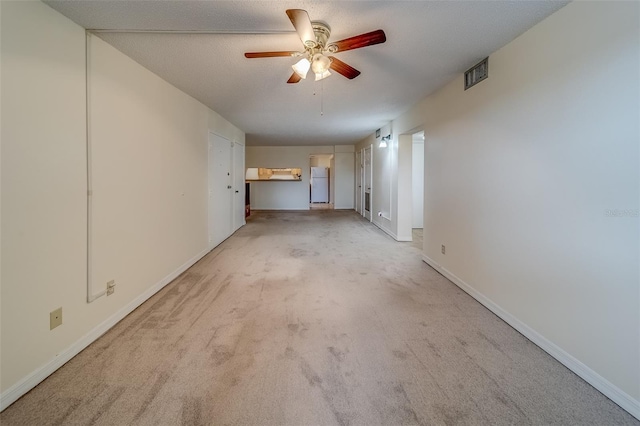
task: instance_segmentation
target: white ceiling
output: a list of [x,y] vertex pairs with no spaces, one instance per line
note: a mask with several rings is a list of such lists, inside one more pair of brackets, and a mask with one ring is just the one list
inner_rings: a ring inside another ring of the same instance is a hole
[[[54,0],[45,2],[86,29],[138,30],[212,31],[217,34],[175,34],[106,32],[98,34],[103,39],[156,74],[211,108],[247,133],[247,145],[332,145],[356,143],[405,111],[413,105],[566,4],[558,1],[250,1],[118,1]],[[306,9],[312,20],[323,20],[332,27],[331,42],[382,28],[387,36],[387,43],[335,54],[338,58],[362,72],[359,77],[349,80],[336,73],[322,82],[315,82],[310,78],[297,84],[286,84],[295,59],[286,57],[246,59],[243,54],[247,51],[302,50],[302,45],[284,11],[289,8]]]

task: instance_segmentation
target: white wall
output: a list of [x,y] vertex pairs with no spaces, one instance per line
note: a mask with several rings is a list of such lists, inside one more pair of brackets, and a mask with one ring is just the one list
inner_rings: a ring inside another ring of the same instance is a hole
[[[79,318],[86,317],[86,235],[85,66],[85,36],[83,30],[40,2],[4,2],[0,3],[2,42],[1,49],[2,169],[2,218],[1,359],[0,368],[2,392],[57,355],[60,351],[73,343],[88,330]],[[49,332],[48,313],[62,305],[64,325]]]
[[93,191],[92,204],[93,281],[96,288],[104,288],[109,280],[116,279],[117,290],[109,303],[122,303],[139,295],[152,283],[156,283],[208,247],[207,216],[207,131],[208,111],[202,104],[171,86],[97,37],[90,37],[90,112],[92,180]]
[[346,146],[335,146],[336,151],[334,160],[335,164],[335,171],[334,175],[335,179],[335,201],[334,205],[335,209],[355,209],[355,191],[355,150],[353,145]]
[[[639,141],[639,90],[640,52],[637,2],[573,2],[489,57],[489,79],[464,92],[462,75],[394,121],[392,127],[400,133],[424,124],[425,134],[425,179],[424,256],[429,262],[630,412],[640,417],[640,350],[639,203],[640,186]],[[609,216],[606,211],[617,211],[623,216]],[[441,244],[446,244],[446,256],[440,253]]]
[[335,204],[336,182],[336,169],[335,156],[331,156],[330,160],[329,173],[329,203]]
[[[372,193],[372,200],[371,210],[373,223],[398,241],[411,241],[411,216],[412,212],[411,195],[411,136],[396,134],[395,125],[389,124],[381,128],[380,137],[391,134],[392,138],[387,143],[387,147],[380,147],[380,138],[373,134],[356,144],[355,149],[359,151],[371,145],[373,160],[372,166],[373,176],[371,189]],[[399,179],[409,179],[401,185],[397,184]]]
[[[207,251],[207,134],[209,130],[228,135],[238,142],[244,142],[244,134],[230,123],[96,38],[90,44],[90,124],[93,195],[93,278],[101,288],[108,279],[116,279],[116,293],[87,304],[87,193],[85,63],[85,30],[40,2],[0,2],[2,41],[2,205],[1,372],[2,408],[39,382],[166,283],[178,271]],[[59,307],[63,307],[63,324],[50,332],[48,313]]]
[[400,134],[397,138],[397,143],[395,151],[397,158],[397,166],[393,172],[394,174],[393,187],[397,188],[395,201],[393,209],[395,219],[396,232],[398,241],[412,241],[412,225],[413,203],[412,199],[413,195],[412,186],[412,155],[413,139],[411,134]]
[[214,111],[207,108],[208,119],[207,124],[209,131],[224,137],[232,142],[241,144],[242,145],[246,145],[245,140],[246,140],[245,133],[240,129]]
[[423,228],[424,214],[424,143],[423,139],[417,140],[414,136],[413,140],[411,157],[412,161],[412,228]]
[[328,154],[326,155],[313,155],[310,160],[310,166],[313,167],[324,167],[329,168],[331,167],[331,163],[332,155]]

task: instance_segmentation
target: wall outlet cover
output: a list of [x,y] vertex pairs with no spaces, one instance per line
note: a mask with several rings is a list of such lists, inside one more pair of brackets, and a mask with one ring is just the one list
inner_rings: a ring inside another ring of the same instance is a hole
[[61,307],[51,312],[50,313],[50,330],[52,330],[62,324],[62,307]]

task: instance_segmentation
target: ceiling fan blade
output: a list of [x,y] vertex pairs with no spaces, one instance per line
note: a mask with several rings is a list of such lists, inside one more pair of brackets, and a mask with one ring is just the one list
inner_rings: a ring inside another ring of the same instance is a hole
[[353,79],[362,73],[356,69],[334,57],[329,56],[331,60],[330,69],[331,69],[339,73],[349,79]]
[[297,82],[301,81],[301,77],[296,73],[294,72],[291,76],[287,82],[287,83],[291,84],[294,83],[299,83]]
[[276,57],[288,57],[293,56],[300,52],[292,51],[275,51],[271,52],[248,52],[243,55],[247,58],[255,58]]
[[329,44],[337,47],[336,52],[340,52],[348,50],[356,49],[377,44],[384,43],[386,40],[386,36],[383,30],[380,29],[375,31],[367,33],[352,37],[342,40],[335,42]]
[[306,42],[310,42],[312,47],[316,44],[316,40],[312,25],[309,17],[307,11],[300,9],[287,9],[286,12],[301,40],[305,46],[310,45]]

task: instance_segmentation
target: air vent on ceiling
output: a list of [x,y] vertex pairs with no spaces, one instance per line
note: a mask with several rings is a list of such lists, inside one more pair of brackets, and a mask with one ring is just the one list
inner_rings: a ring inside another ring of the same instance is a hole
[[466,90],[483,80],[488,78],[488,57],[487,57],[471,68],[465,72],[464,79],[464,83],[465,85],[464,90]]

